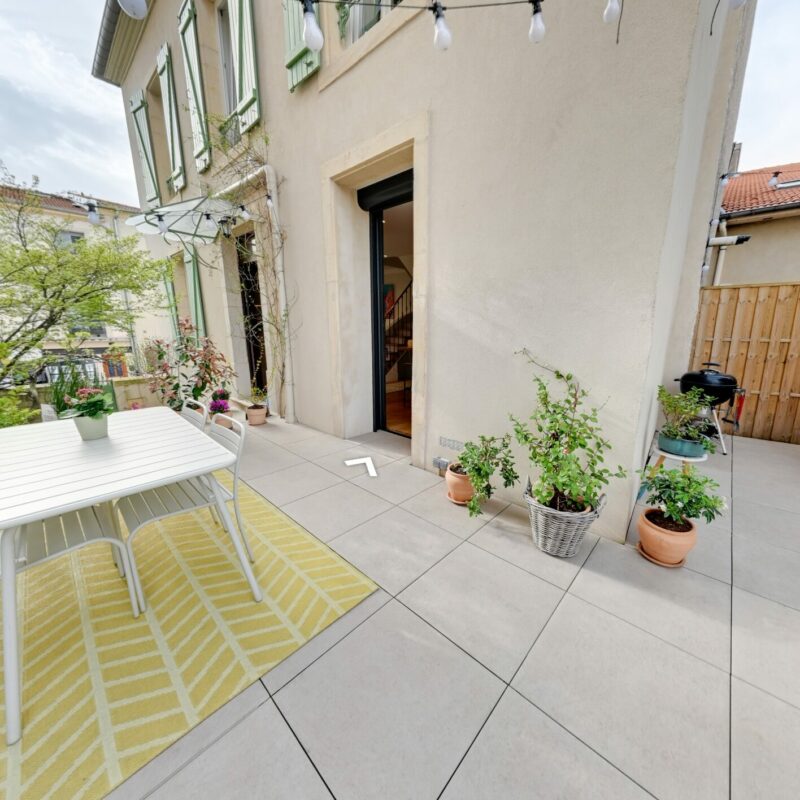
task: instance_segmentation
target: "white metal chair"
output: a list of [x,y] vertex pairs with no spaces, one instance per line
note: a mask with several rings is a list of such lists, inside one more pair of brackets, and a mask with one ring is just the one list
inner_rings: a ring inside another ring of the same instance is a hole
[[139,608],[136,598],[134,581],[126,549],[119,535],[117,522],[110,504],[93,506],[24,525],[17,529],[15,535],[16,573],[71,551],[100,542],[109,543],[116,556],[115,561],[119,566],[120,574],[126,577],[130,601],[134,618],[139,616]]
[[[116,502],[115,507],[124,520],[129,533],[125,543],[140,607],[144,611],[146,605],[132,545],[140,529],[150,522],[208,507],[214,512],[217,504],[217,498],[210,481],[197,477],[122,498]],[[248,557],[253,561],[253,554],[246,537],[238,504],[238,481],[239,463],[244,442],[245,428],[240,422],[229,417],[224,418],[231,424],[229,428],[215,421],[209,428],[208,434],[237,457],[232,469],[233,475],[233,488],[231,492],[217,483],[220,497],[223,501],[233,500],[241,537]],[[255,601],[261,601],[260,591],[251,585]],[[232,539],[236,535],[232,528],[229,533]],[[234,541],[234,547],[239,553],[238,543]]]
[[208,408],[203,404],[193,400],[185,400],[180,412],[182,417],[201,430],[205,429],[206,424],[208,417]]

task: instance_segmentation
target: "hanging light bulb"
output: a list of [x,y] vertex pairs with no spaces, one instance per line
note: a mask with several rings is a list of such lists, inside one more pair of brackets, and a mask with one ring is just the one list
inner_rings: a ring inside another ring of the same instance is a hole
[[199,232],[206,236],[215,237],[218,231],[218,226],[216,222],[212,217],[210,213],[205,212],[199,226]]
[[542,0],[530,0],[532,4],[532,17],[529,32],[529,40],[534,43],[539,43],[543,41],[546,33],[546,27],[543,18],[541,6]]
[[735,10],[743,6],[748,0],[730,0],[730,6],[731,10]]
[[239,208],[239,212],[238,217],[239,215],[244,222],[251,220],[251,214],[242,203]]
[[780,172],[776,170],[768,182],[768,187],[774,188],[778,185]]
[[436,0],[430,8],[434,15],[434,44],[435,48],[441,51],[446,51],[450,46],[452,42],[452,34],[446,22],[444,14],[445,9],[440,2]]
[[89,223],[93,225],[98,225],[100,222],[100,217],[96,203],[92,201],[89,201],[86,206],[88,212],[87,216]]
[[303,5],[303,40],[306,46],[314,52],[318,52],[323,48],[324,42],[324,37],[321,29],[318,23],[313,7],[313,0],[300,0]]
[[169,228],[163,214],[157,214],[156,217],[158,229],[161,234],[165,234],[168,232]]
[[603,19],[604,23],[609,24],[617,22],[621,15],[621,5],[620,0],[609,0],[603,14]]
[[135,19],[140,20],[145,18],[147,14],[147,0],[118,0],[118,4],[125,14]]

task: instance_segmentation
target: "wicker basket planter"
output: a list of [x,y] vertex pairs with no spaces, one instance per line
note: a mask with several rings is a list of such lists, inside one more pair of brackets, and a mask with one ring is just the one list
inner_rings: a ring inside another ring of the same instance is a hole
[[580,548],[586,532],[599,516],[607,498],[603,494],[595,509],[589,508],[581,512],[568,512],[558,511],[541,504],[531,496],[531,485],[529,480],[524,497],[528,505],[534,544],[544,552],[557,557],[568,558],[575,556]]

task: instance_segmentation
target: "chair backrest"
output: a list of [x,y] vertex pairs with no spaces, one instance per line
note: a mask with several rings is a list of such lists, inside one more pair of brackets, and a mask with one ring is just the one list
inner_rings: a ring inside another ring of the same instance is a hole
[[241,422],[229,416],[222,414],[212,416],[212,421],[208,431],[208,435],[236,456],[236,461],[230,468],[233,473],[233,493],[235,497],[238,489],[239,467],[244,446],[246,427]]
[[180,413],[182,417],[201,430],[204,430],[208,417],[208,410],[206,406],[193,400],[185,400]]
[[50,404],[43,403],[40,407],[41,421],[44,422],[54,421],[58,420],[58,414],[54,406]]

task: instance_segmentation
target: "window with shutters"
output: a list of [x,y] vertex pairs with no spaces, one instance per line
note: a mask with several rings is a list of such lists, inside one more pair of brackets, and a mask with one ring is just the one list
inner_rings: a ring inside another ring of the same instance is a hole
[[241,135],[255,125],[260,120],[260,101],[258,87],[255,33],[252,5],[252,0],[223,0],[217,7],[223,93],[227,118],[222,131],[231,143],[238,141]]
[[179,13],[179,29],[184,69],[186,79],[189,116],[192,130],[192,151],[198,173],[205,171],[211,164],[211,146],[210,142],[197,29],[196,10],[194,0],[184,0]]
[[164,127],[170,172],[166,184],[170,194],[175,194],[185,187],[186,179],[183,161],[182,147],[179,118],[171,53],[169,46],[166,42],[159,52],[157,58],[157,71],[161,93],[161,103],[164,116]]
[[160,189],[158,179],[158,168],[152,132],[150,106],[148,94],[145,90],[139,90],[133,94],[129,102],[136,148],[138,153],[143,185],[145,204],[152,207],[160,204]]
[[288,87],[291,92],[312,75],[319,70],[321,62],[320,53],[310,50],[305,44],[303,38],[303,5],[297,0],[283,0],[284,25],[285,65],[287,71]]
[[396,6],[403,0],[391,0],[391,5],[387,5],[387,0],[360,0],[356,2],[349,2],[345,1],[339,8],[339,26],[341,39],[346,46],[353,44],[373,27]]

